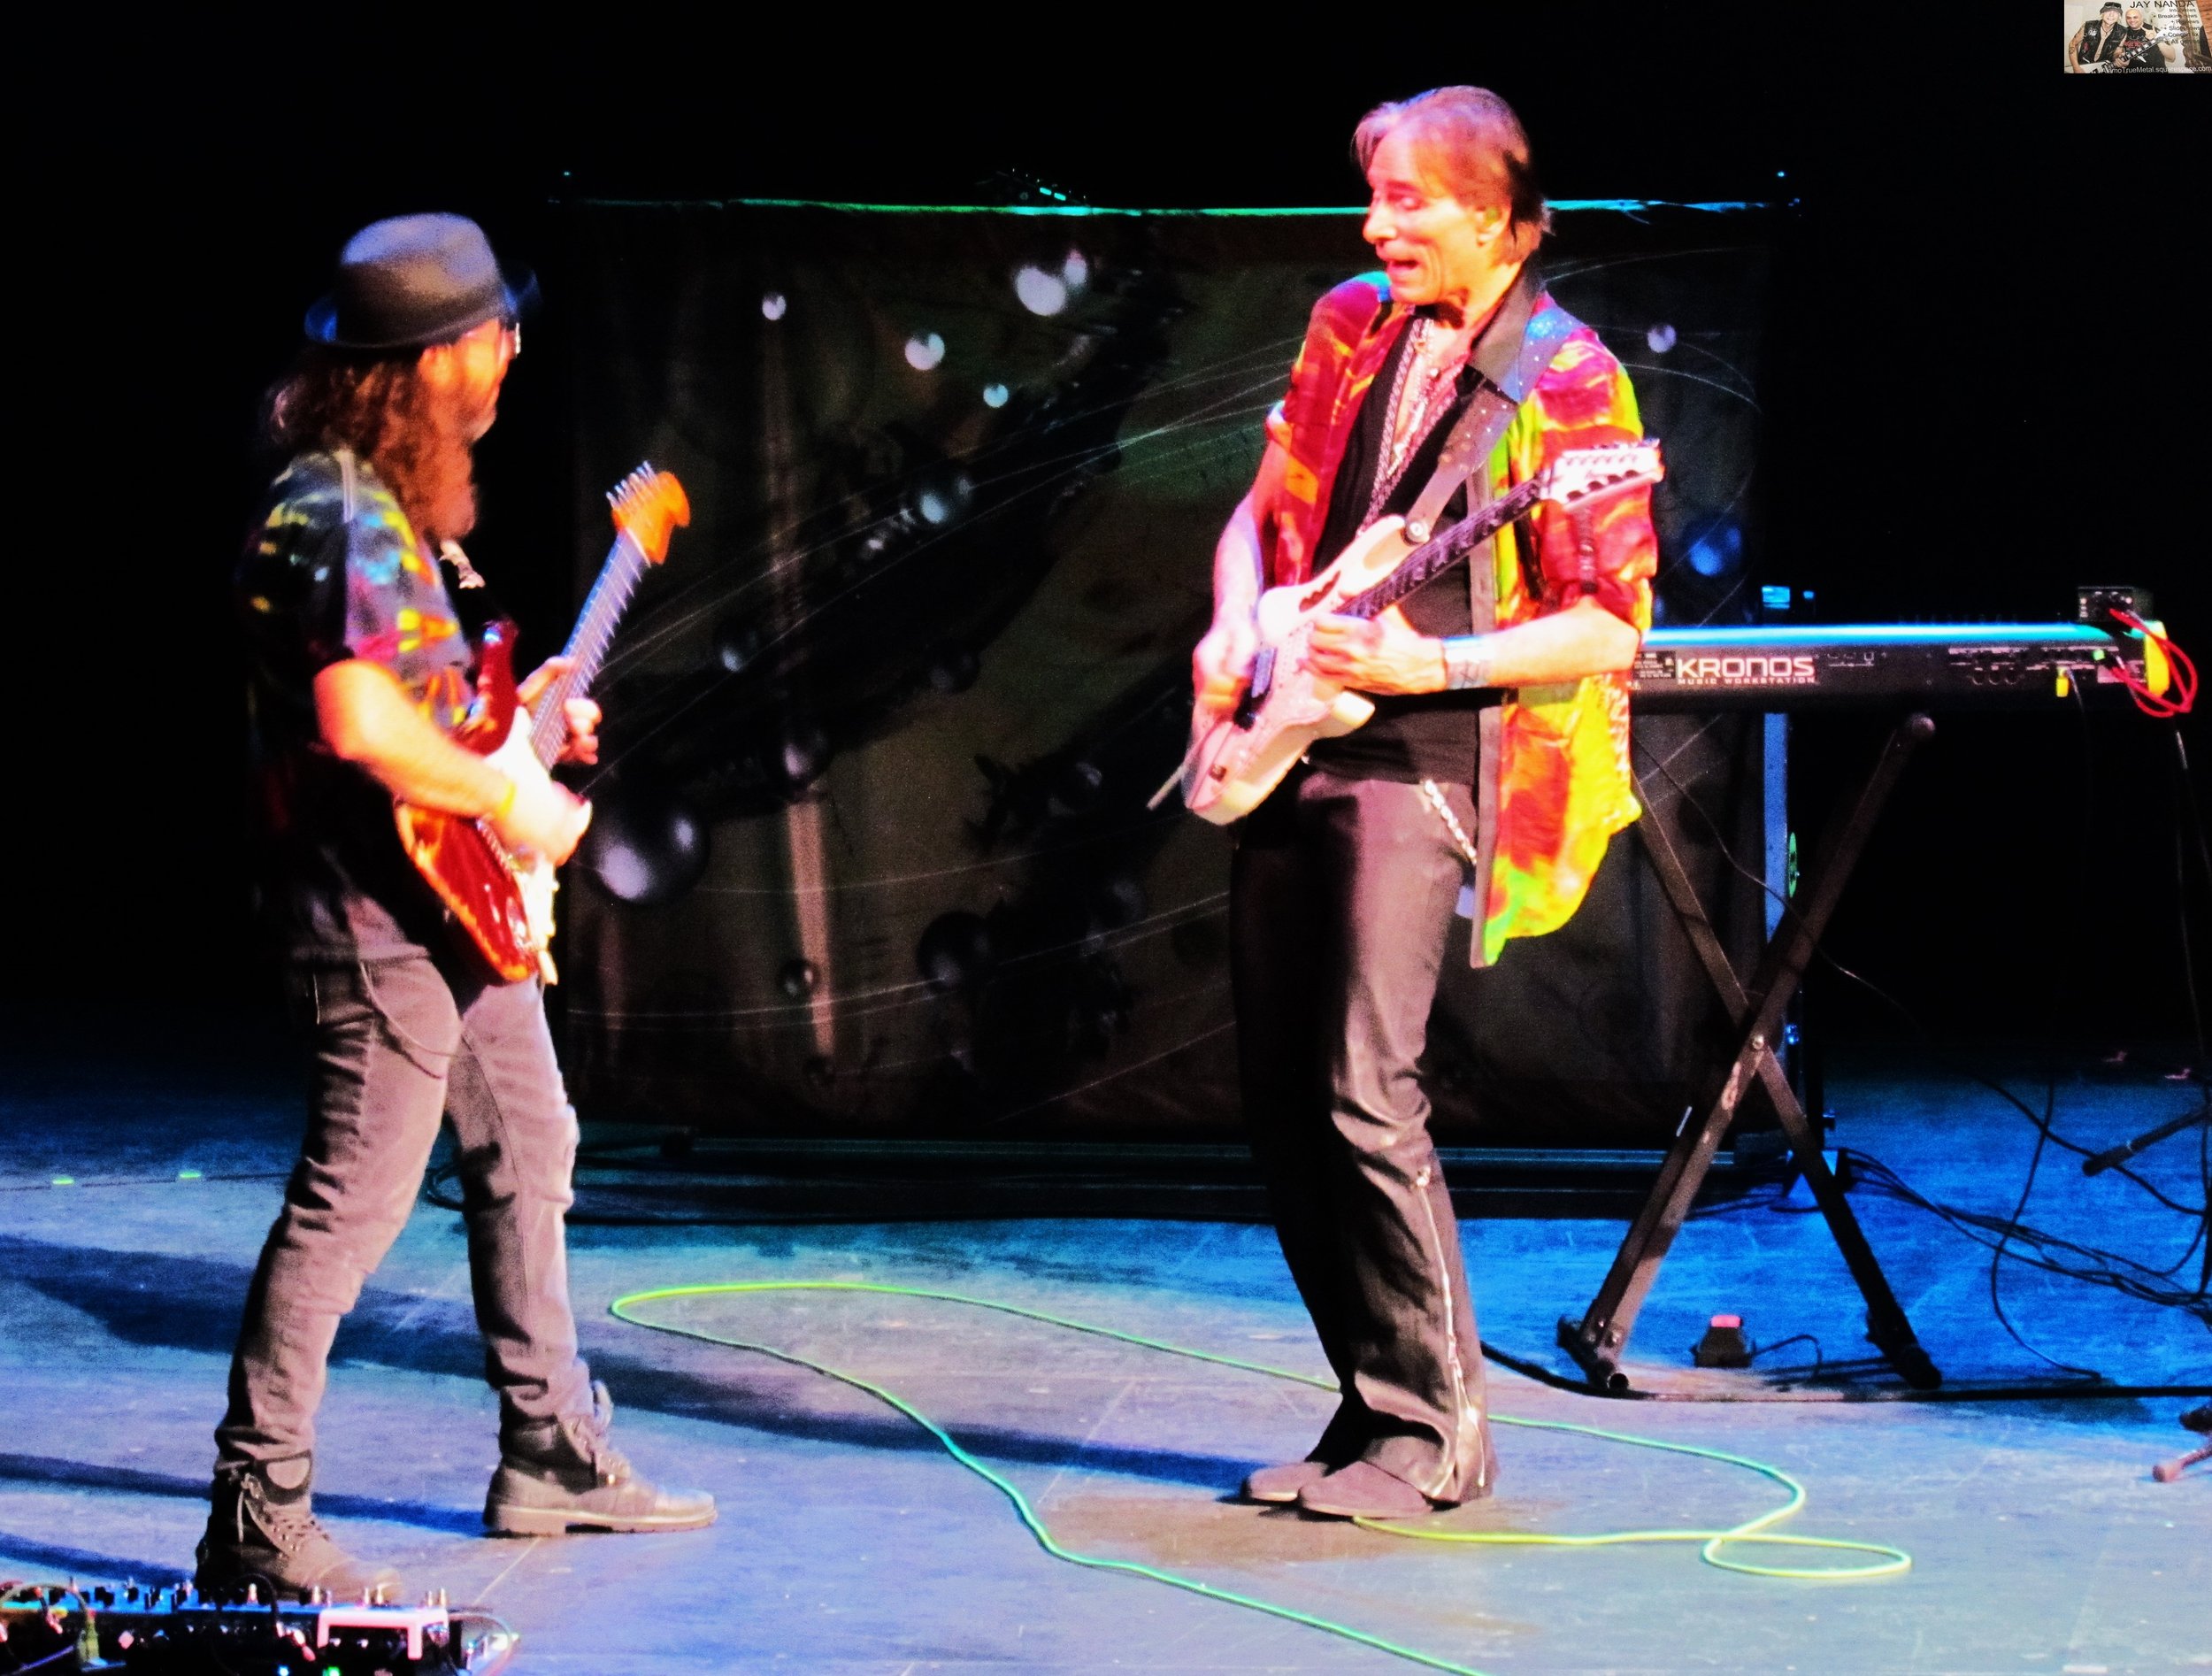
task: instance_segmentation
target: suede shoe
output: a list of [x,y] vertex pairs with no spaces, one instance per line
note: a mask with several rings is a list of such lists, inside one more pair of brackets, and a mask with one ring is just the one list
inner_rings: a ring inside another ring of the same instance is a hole
[[577,1529],[617,1532],[673,1531],[703,1527],[718,1516],[714,1499],[703,1492],[665,1490],[641,1478],[608,1439],[613,1405],[604,1385],[594,1382],[591,1414],[526,1426],[502,1439],[502,1458],[489,1488],[483,1522],[494,1534],[553,1535]]
[[1316,1516],[1342,1518],[1397,1519],[1423,1517],[1433,1510],[1430,1499],[1411,1485],[1368,1461],[1356,1461],[1303,1488],[1296,1497],[1301,1511]]
[[1247,1477],[1240,1490],[1245,1500],[1264,1504],[1286,1505],[1296,1503],[1302,1491],[1308,1486],[1317,1482],[1332,1470],[1325,1462],[1310,1459],[1261,1468]]
[[311,1456],[303,1457],[219,1471],[214,1480],[210,1521],[196,1551],[196,1587],[204,1594],[223,1595],[242,1593],[250,1584],[265,1583],[277,1595],[309,1601],[318,1595],[341,1601],[396,1597],[400,1588],[400,1575],[389,1566],[371,1566],[350,1557],[324,1530],[311,1514]]

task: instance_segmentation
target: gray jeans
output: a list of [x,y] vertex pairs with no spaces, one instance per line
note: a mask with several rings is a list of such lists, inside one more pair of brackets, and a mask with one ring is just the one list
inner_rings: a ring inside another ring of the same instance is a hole
[[[1417,786],[1301,769],[1240,827],[1232,873],[1233,960],[1244,1106],[1286,1258],[1344,1396],[1313,1456],[1335,1466],[1364,1457],[1443,1503],[1486,1492],[1494,1471],[1480,1349],[1451,1204],[1427,1126],[1430,1105],[1416,1072],[1464,866],[1450,834]],[[1474,826],[1467,787],[1444,788],[1464,829]]]
[[452,1124],[458,1149],[476,1317],[485,1344],[487,1378],[500,1395],[503,1434],[527,1422],[588,1413],[592,1401],[568,1294],[564,1224],[577,1137],[534,981],[499,985],[451,973],[426,957],[361,963],[296,965],[289,975],[296,1001],[311,1032],[314,1059],[309,1120],[301,1157],[258,1261],[231,1372],[228,1410],[216,1434],[219,1469],[310,1453],[335,1329],[407,1222],[443,1118]]

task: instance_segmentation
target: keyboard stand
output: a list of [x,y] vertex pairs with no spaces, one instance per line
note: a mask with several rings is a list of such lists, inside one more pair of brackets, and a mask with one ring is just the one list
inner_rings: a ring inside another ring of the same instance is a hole
[[1739,1047],[1695,1121],[1696,1105],[1687,1109],[1653,1188],[1582,1319],[1560,1321],[1558,1340],[1600,1391],[1620,1394],[1630,1388],[1620,1362],[1633,1324],[1745,1094],[1755,1083],[1765,1096],[1868,1306],[1867,1336],[1911,1388],[1932,1390],[1942,1378],[1917,1341],[1823,1153],[1821,1132],[1801,1107],[1773,1049],[1787,1008],[1886,802],[1911,757],[1935,732],[1927,715],[1914,712],[1893,730],[1864,786],[1829,834],[1800,889],[1786,906],[1749,988],[1742,983],[1689,878],[1666,817],[1639,784],[1644,811],[1637,826],[1655,873],[1732,1020]]

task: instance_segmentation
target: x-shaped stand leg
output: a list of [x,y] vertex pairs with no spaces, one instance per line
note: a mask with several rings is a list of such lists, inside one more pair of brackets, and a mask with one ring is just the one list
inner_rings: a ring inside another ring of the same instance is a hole
[[1826,844],[1796,899],[1787,904],[1748,991],[1740,981],[1693,886],[1664,816],[1647,794],[1639,828],[1658,877],[1739,1033],[1737,1050],[1700,1121],[1687,1110],[1656,1181],[1585,1317],[1560,1322],[1559,1341],[1600,1389],[1624,1391],[1629,1382],[1619,1364],[1634,1320],[1710,1166],[1720,1140],[1754,1082],[1763,1091],[1868,1306],[1868,1338],[1915,1388],[1933,1388],[1942,1378],[1918,1342],[1822,1152],[1819,1132],[1799,1103],[1772,1047],[1785,1013],[1884,805],[1909,757],[1935,731],[1930,718],[1916,712],[1893,730],[1872,773]]

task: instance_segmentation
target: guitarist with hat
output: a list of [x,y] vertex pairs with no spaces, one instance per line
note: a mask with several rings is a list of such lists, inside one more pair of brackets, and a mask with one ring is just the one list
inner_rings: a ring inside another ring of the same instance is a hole
[[[1476,965],[1495,961],[1507,940],[1555,929],[1575,911],[1615,830],[1634,819],[1625,680],[1650,616],[1655,546],[1646,488],[1580,513],[1548,503],[1377,617],[1324,617],[1311,636],[1310,669],[1338,687],[1377,698],[1367,725],[1320,742],[1239,826],[1231,875],[1232,940],[1243,1101],[1285,1256],[1342,1392],[1340,1408],[1306,1458],[1254,1472],[1246,1495],[1324,1517],[1406,1518],[1492,1493],[1495,1474],[1476,1321],[1417,1068],[1456,902],[1471,880]],[[1254,609],[1263,588],[1305,582],[1386,515],[1442,527],[1541,473],[1563,452],[1640,438],[1636,403],[1622,367],[1595,335],[1551,302],[1528,264],[1548,223],[1520,123],[1502,99],[1480,88],[1444,88],[1369,112],[1354,138],[1371,196],[1363,232],[1383,266],[1323,296],[1269,432],[1256,480],[1216,549],[1213,625],[1194,653],[1196,732],[1242,713],[1258,638]]]
[[[263,896],[314,1057],[303,1149],[253,1278],[232,1367],[197,1584],[225,1591],[262,1580],[287,1595],[351,1597],[398,1586],[395,1573],[346,1555],[312,1517],[314,1425],[335,1329],[407,1221],[442,1119],[456,1130],[477,1318],[500,1408],[501,1458],[484,1509],[488,1528],[508,1534],[685,1529],[712,1522],[710,1495],[661,1489],[635,1472],[609,1439],[610,1403],[581,1360],[566,1281],[565,1224],[576,1137],[535,980],[503,982],[463,950],[396,834],[392,801],[488,822],[505,846],[565,861],[583,834],[590,808],[549,780],[514,777],[449,736],[470,718],[472,657],[436,555],[443,549],[465,586],[474,580],[456,544],[476,522],[471,450],[492,424],[530,288],[503,273],[480,228],[457,215],[418,215],[373,223],[345,245],[333,291],[307,314],[307,346],[268,397],[267,437],[288,460],[271,488],[234,582],[250,653],[256,773],[265,844]],[[597,707],[580,698],[565,703],[568,759],[594,759]],[[564,671],[557,658],[522,685],[526,705]]]

